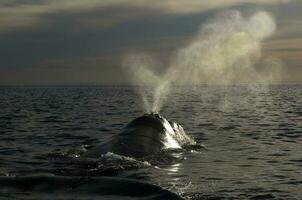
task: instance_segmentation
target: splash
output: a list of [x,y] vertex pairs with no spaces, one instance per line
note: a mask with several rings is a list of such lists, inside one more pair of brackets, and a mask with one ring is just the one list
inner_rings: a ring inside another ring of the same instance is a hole
[[[268,13],[263,11],[255,13],[249,17],[245,17],[238,11],[227,11],[212,19],[202,26],[189,45],[176,51],[171,58],[171,64],[163,75],[159,75],[152,71],[155,65],[159,63],[154,57],[143,55],[128,55],[126,64],[130,69],[134,83],[140,86],[151,86],[153,93],[148,97],[145,91],[140,90],[147,111],[158,112],[164,104],[165,100],[171,91],[171,85],[176,84],[180,85],[217,84],[228,84],[259,81],[261,82],[274,81],[279,74],[281,63],[277,60],[265,61],[261,60],[261,44],[264,39],[272,35],[276,28],[275,22],[272,16]],[[260,64],[260,61],[264,63],[269,63],[268,65]],[[258,69],[260,65],[262,68]]]

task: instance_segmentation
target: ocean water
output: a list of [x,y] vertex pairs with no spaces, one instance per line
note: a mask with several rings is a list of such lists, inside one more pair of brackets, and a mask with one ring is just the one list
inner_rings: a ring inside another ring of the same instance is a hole
[[302,199],[302,85],[253,85],[174,87],[161,110],[161,115],[182,125],[188,135],[194,138],[197,143],[205,146],[199,149],[167,150],[146,160],[137,160],[130,158],[120,158],[116,155],[107,154],[98,160],[86,158],[83,154],[92,147],[120,132],[129,122],[145,112],[136,87],[126,86],[76,87],[0,87],[0,199],[287,199]]

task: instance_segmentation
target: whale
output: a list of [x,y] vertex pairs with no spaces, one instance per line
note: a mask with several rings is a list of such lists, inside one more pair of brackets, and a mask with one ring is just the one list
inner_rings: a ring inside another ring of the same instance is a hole
[[141,116],[137,118],[132,121],[119,133],[112,136],[109,140],[105,141],[99,145],[88,150],[86,156],[94,158],[97,158],[109,152],[112,153],[124,156],[136,158],[142,158],[159,152],[164,149],[179,149],[186,145],[194,145],[196,144],[194,140],[186,134],[182,126],[175,122],[168,120],[157,113],[149,113]]

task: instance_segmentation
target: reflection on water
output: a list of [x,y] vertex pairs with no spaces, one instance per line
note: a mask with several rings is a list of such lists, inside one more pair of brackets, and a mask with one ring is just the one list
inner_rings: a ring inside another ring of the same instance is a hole
[[[131,120],[143,114],[140,101],[131,87],[85,87],[81,88],[63,87],[0,87],[0,165],[1,185],[0,197],[13,198],[2,190],[12,180],[2,179],[6,176],[55,176],[54,180],[66,181],[72,185],[73,192],[79,191],[77,197],[85,199],[84,192],[94,198],[105,197],[100,190],[105,183],[100,179],[93,184],[84,181],[73,185],[72,177],[87,176],[94,180],[106,175],[117,179],[110,183],[119,189],[116,183],[123,179],[137,180],[135,187],[143,182],[157,185],[179,194],[188,199],[209,199],[213,198],[230,199],[302,199],[302,160],[301,155],[302,133],[302,85],[283,85],[266,87],[241,85],[224,87],[219,86],[191,88],[175,88],[161,114],[166,117],[181,124],[187,133],[199,143],[205,145],[205,149],[173,151],[164,152],[151,159],[151,166],[143,166],[136,162],[130,162],[108,167],[104,162],[85,160],[80,156],[82,151],[101,142],[117,133]],[[124,194],[133,194],[129,188],[128,193],[121,190],[119,194],[112,190],[117,200]],[[40,178],[49,186],[49,178]],[[151,191],[157,191],[158,188],[148,185]],[[57,176],[64,176],[67,180],[56,179]],[[56,188],[51,188],[57,192],[64,192]]]
[[178,174],[179,170],[179,168],[180,168],[182,164],[180,163],[175,163],[177,164],[173,164],[169,166],[170,167],[165,170],[167,170],[167,174],[169,175],[173,175]]

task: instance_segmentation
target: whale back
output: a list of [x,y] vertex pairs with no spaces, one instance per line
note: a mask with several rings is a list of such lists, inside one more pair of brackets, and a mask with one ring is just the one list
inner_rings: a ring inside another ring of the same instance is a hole
[[146,114],[142,116],[137,118],[131,122],[124,128],[122,132],[118,134],[113,136],[110,140],[91,150],[88,156],[97,157],[101,154],[109,152],[112,152],[116,154],[132,157],[139,158],[155,153],[163,149],[168,148],[179,148],[186,143],[194,141],[188,137],[185,133],[182,127],[176,123],[170,122],[164,118],[157,114]]

